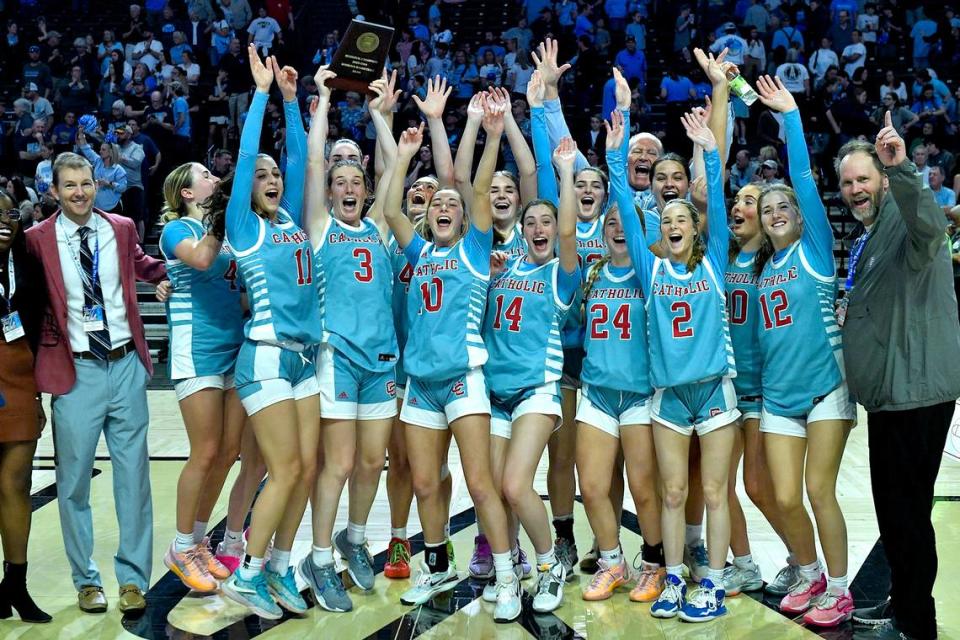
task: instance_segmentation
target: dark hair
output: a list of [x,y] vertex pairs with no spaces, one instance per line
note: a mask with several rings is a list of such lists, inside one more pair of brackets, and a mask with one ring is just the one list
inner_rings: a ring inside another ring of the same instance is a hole
[[852,153],[859,152],[867,154],[871,159],[878,172],[883,173],[885,168],[879,160],[874,144],[865,141],[857,140],[850,140],[840,148],[834,162],[834,166],[835,172],[839,175],[840,166],[844,158]]
[[[40,329],[46,308],[47,298],[46,284],[41,263],[27,250],[25,230],[25,226],[22,221],[17,226],[9,251],[13,257],[16,282],[16,293],[10,302],[19,312],[30,348],[35,354],[39,343]],[[0,201],[5,200],[12,206],[3,205],[3,208],[16,208],[19,203],[15,201],[15,196],[0,189]],[[4,307],[0,312],[3,316],[10,311]]]
[[[346,167],[356,169],[362,177],[366,193],[366,197],[361,207],[361,218],[366,216],[366,214],[373,202],[375,195],[375,191],[373,183],[361,164],[353,160],[347,159],[342,159],[335,162],[328,171],[327,176],[327,185],[328,189],[332,184],[333,174],[335,170]],[[326,202],[321,204],[326,207]]]
[[208,229],[209,234],[222,242],[225,238],[225,215],[235,177],[234,169],[216,184],[212,193],[202,204],[205,211],[203,222]]
[[684,174],[689,182],[691,178],[687,159],[677,153],[669,152],[660,156],[652,165],[650,171],[650,175],[653,176],[656,172],[658,165],[667,161],[672,161],[682,166]]
[[[510,180],[513,184],[516,191],[518,200],[520,199],[520,185],[517,176],[507,170],[499,170],[494,172],[492,177],[502,177]],[[552,205],[554,203],[539,199],[535,199],[522,207],[514,220],[522,220],[524,214],[529,207],[535,204],[542,204],[546,203]],[[506,237],[494,224],[493,228],[494,244],[502,244],[506,242]],[[553,206],[554,215],[556,215],[556,207]]]

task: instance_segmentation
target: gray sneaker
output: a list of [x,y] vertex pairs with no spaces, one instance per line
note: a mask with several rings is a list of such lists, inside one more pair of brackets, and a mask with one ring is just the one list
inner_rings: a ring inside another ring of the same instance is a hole
[[330,612],[346,612],[352,610],[352,602],[344,589],[342,582],[333,565],[316,566],[309,554],[298,564],[298,571],[301,576],[308,584],[318,606]]
[[366,591],[372,590],[374,586],[375,576],[372,559],[365,544],[353,544],[348,541],[346,528],[335,535],[333,541],[335,547],[347,565],[347,570],[351,579],[355,585]]
[[702,579],[707,577],[709,569],[708,555],[704,545],[703,540],[698,540],[694,545],[684,545],[684,555],[683,560],[688,570],[690,579],[698,585]]
[[565,570],[566,581],[571,583],[575,578],[574,569],[579,561],[576,544],[562,538],[557,537],[554,543],[556,557],[563,566]]
[[723,579],[723,586],[726,596],[730,597],[738,595],[744,592],[753,592],[763,589],[764,584],[761,575],[759,567],[754,563],[751,568],[743,568],[733,565],[725,568]]
[[799,566],[789,564],[782,568],[771,582],[767,583],[765,590],[767,594],[778,596],[785,596],[799,577]]

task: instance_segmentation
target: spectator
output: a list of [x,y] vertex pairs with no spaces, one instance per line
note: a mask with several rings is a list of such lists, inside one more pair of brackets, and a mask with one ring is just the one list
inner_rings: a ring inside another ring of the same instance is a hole
[[946,101],[950,96],[950,90],[948,86],[936,77],[935,72],[929,69],[919,69],[915,71],[915,79],[912,88],[912,93],[914,98],[919,98],[921,95],[925,86],[929,84],[934,89],[934,94],[942,101]]
[[647,63],[645,53],[639,49],[635,40],[632,36],[627,36],[624,49],[617,53],[614,62],[621,70],[624,76],[628,81],[632,79],[636,80],[641,87],[645,87],[646,83]]
[[942,137],[934,136],[928,136],[925,141],[928,154],[927,163],[931,166],[940,166],[943,170],[944,178],[952,175],[955,167],[955,155],[948,150],[944,149],[940,141]]
[[429,40],[429,31],[427,27],[421,23],[419,14],[416,10],[412,10],[409,14],[408,21],[408,26],[414,38],[423,41]]
[[938,119],[945,114],[945,109],[942,101],[939,96],[935,95],[933,85],[928,83],[923,88],[921,96],[912,106],[912,111],[918,115],[921,121],[921,124],[929,122],[935,125]]
[[913,48],[912,52],[914,69],[924,69],[929,68],[931,48],[932,48],[931,41],[938,28],[936,22],[921,14],[921,17],[914,24],[911,30],[910,35],[913,40]]
[[274,38],[276,38],[281,46],[283,45],[282,31],[278,22],[273,18],[267,15],[266,7],[261,6],[258,10],[258,15],[249,25],[247,29],[248,37],[248,43],[254,44],[263,57],[267,57],[273,45]]
[[75,112],[68,111],[64,114],[63,121],[55,125],[51,133],[51,139],[55,146],[55,149],[59,152],[72,148],[75,144],[76,134],[78,130]]
[[185,51],[192,51],[192,49],[187,42],[185,33],[179,30],[172,33],[172,37],[171,44],[168,48],[171,63],[178,63],[182,58],[182,53]]
[[880,98],[882,99],[886,97],[888,93],[896,93],[900,103],[905,103],[908,99],[906,84],[901,80],[897,78],[894,70],[888,69],[885,73],[884,83],[880,88]]
[[809,69],[813,72],[814,76],[815,84],[822,82],[827,70],[831,67],[839,68],[839,59],[836,53],[832,48],[832,42],[830,36],[824,36],[821,40],[821,45],[810,58],[809,65]]
[[766,35],[770,16],[768,10],[764,5],[763,0],[752,0],[752,5],[746,11],[742,23],[745,27],[757,29],[758,33],[762,36]]
[[833,23],[829,30],[829,34],[834,50],[842,50],[852,43],[852,38],[853,24],[850,18],[850,14],[848,10],[840,10],[837,14],[837,21]]
[[166,50],[170,50],[174,44],[174,36],[178,31],[182,34],[185,27],[183,21],[176,17],[172,6],[169,3],[164,6],[162,13],[162,18],[158,29],[159,37]]
[[845,71],[848,76],[852,77],[858,68],[863,67],[866,61],[866,48],[860,39],[861,33],[855,29],[851,33],[851,43],[843,48],[841,56]]
[[65,85],[60,88],[57,99],[60,111],[69,111],[82,113],[90,110],[92,97],[90,84],[83,78],[81,69],[78,65],[71,66],[70,76]]
[[210,0],[187,0],[186,4],[189,13],[196,15],[199,20],[209,23],[215,21],[218,16],[213,7]]
[[791,19],[789,14],[784,14],[780,19],[780,27],[773,34],[771,44],[771,49],[775,50],[782,47],[785,52],[792,48],[801,53],[805,52],[803,34],[795,27],[791,26]]
[[484,42],[477,48],[476,55],[477,59],[483,59],[487,51],[492,51],[497,61],[501,61],[506,54],[506,50],[502,45],[498,43],[492,31],[486,31],[484,34]]
[[211,30],[208,21],[202,19],[198,13],[191,9],[188,15],[188,19],[183,32],[186,39],[186,43],[199,59],[207,50],[210,45],[210,40],[207,35]]
[[245,30],[253,18],[253,15],[249,4],[247,0],[219,0],[221,10],[225,18],[233,30],[239,32]]
[[245,113],[249,102],[249,96],[251,85],[251,78],[247,58],[238,39],[234,38],[230,43],[228,52],[220,62],[220,68],[227,72],[227,83],[228,103],[231,129],[236,130],[239,125],[240,114]]
[[575,38],[579,39],[585,36],[589,38],[591,45],[593,40],[594,26],[591,16],[593,11],[593,5],[586,3],[579,6],[578,13],[574,25],[573,33]]
[[752,81],[762,72],[766,73],[767,59],[765,45],[758,31],[755,27],[751,27],[747,41],[747,48],[744,58],[744,63],[741,69],[744,76]]
[[[149,198],[149,179],[156,175],[163,158],[160,150],[155,141],[149,136],[141,131],[137,120],[132,118],[128,121],[127,125],[131,135],[131,140],[139,144],[143,147],[145,155],[144,162],[141,168],[141,179],[144,185],[145,198]],[[144,214],[145,219],[149,212],[145,209]]]
[[627,37],[633,37],[637,48],[644,52],[646,48],[646,41],[647,31],[645,21],[645,17],[641,11],[634,11],[632,17],[632,22],[626,26],[625,32]]
[[503,41],[511,39],[516,40],[518,49],[523,50],[530,51],[533,40],[533,32],[527,25],[528,23],[525,17],[521,16],[518,21],[518,25],[507,30],[500,36]]
[[[134,43],[141,41],[144,37],[144,34],[147,29],[147,25],[143,17],[141,5],[131,4],[129,8],[129,19],[127,31],[121,34],[122,40],[128,43]],[[128,44],[125,50],[126,57],[131,58],[132,46]]]
[[528,82],[534,70],[529,52],[525,50],[519,51],[515,61],[507,70],[507,85],[512,93],[518,96],[525,96]]
[[121,196],[127,187],[126,173],[123,166],[119,164],[120,155],[118,146],[110,141],[101,143],[98,155],[86,141],[84,132],[80,130],[77,135],[77,145],[79,150],[93,166],[93,175],[97,189],[94,202],[94,206],[102,211],[109,213],[118,213],[122,212]]
[[476,92],[479,79],[477,67],[469,61],[465,52],[462,49],[457,51],[454,57],[454,64],[448,79],[449,85],[453,87],[453,97],[460,100],[469,100]]
[[131,131],[128,125],[124,123],[114,130],[117,140],[119,155],[118,164],[123,167],[125,173],[127,189],[122,192],[121,198],[123,215],[129,218],[135,223],[141,242],[144,238],[144,231],[143,210],[145,205],[143,175],[142,169],[145,157],[143,146],[133,140]]
[[876,4],[869,0],[864,7],[864,13],[857,15],[856,27],[861,33],[863,43],[872,49],[876,45],[879,28],[879,15],[876,14]]
[[921,174],[923,186],[929,186],[929,181],[930,167],[927,163],[928,152],[924,144],[919,144],[912,150],[912,159],[917,171]]
[[661,82],[661,90],[660,97],[668,103],[682,103],[687,102],[695,96],[695,92],[692,83],[688,77],[678,73],[676,66],[670,69],[668,73]]
[[692,13],[689,5],[685,4],[681,6],[679,15],[675,22],[674,33],[673,51],[682,53],[686,61],[690,61],[691,57],[689,48],[693,35],[694,27],[696,19]]
[[786,89],[797,98],[798,103],[802,104],[811,97],[811,90],[810,77],[806,67],[798,62],[799,54],[795,48],[792,48],[787,51],[786,62],[776,69],[775,75],[782,80]]
[[151,72],[155,71],[164,50],[163,44],[154,38],[154,32],[148,28],[144,30],[144,40],[136,44],[132,52],[132,60],[145,64]]
[[604,11],[610,21],[610,29],[617,33],[623,32],[626,25],[626,20],[628,8],[628,4],[627,0],[605,0],[604,5]]
[[763,161],[760,168],[760,181],[761,185],[766,186],[784,183],[781,173],[780,163],[776,160],[772,159],[768,159]]
[[[222,20],[212,23],[212,29],[211,42],[209,52],[210,61],[212,66],[219,66],[222,59],[229,51],[231,42],[235,39],[235,35],[229,24],[226,20]],[[332,59],[314,60],[316,64],[329,64]]]
[[752,160],[748,151],[743,148],[737,152],[733,166],[729,169],[729,182],[728,186],[731,194],[736,194],[743,187],[755,181],[757,177],[758,167],[757,163]]
[[99,64],[90,49],[85,38],[79,37],[73,41],[74,52],[67,63],[71,66],[78,66],[81,68],[83,77],[92,83],[101,77]]
[[726,61],[738,65],[743,64],[748,47],[748,42],[739,35],[738,36],[736,24],[727,21],[721,28],[724,34],[715,41],[710,47],[710,51],[718,55],[725,47],[728,51]]
[[234,163],[233,154],[227,150],[221,148],[214,153],[211,171],[212,174],[222,179],[231,173],[234,167]]
[[108,29],[103,31],[101,43],[97,47],[97,59],[102,61],[108,57],[111,51],[115,50],[123,53],[124,51],[123,45],[115,40],[114,32]]
[[951,188],[943,188],[944,178],[944,172],[943,168],[937,165],[930,165],[928,168],[928,185],[933,193],[937,204],[943,209],[945,214],[949,212],[956,204],[956,195]]
[[53,107],[49,101],[39,93],[39,88],[36,83],[31,82],[26,85],[26,97],[31,103],[31,115],[35,122],[41,122],[49,128],[52,128],[54,111]]
[[447,78],[453,66],[453,62],[450,57],[447,44],[439,44],[435,47],[433,55],[429,58],[424,66],[424,70],[423,74],[428,78],[434,78],[437,76]]
[[40,60],[40,47],[37,45],[31,45],[28,50],[28,61],[24,64],[21,75],[22,83],[26,86],[32,83],[38,87],[38,91],[45,97],[49,96],[52,85],[52,78],[49,66]]
[[159,140],[166,140],[173,132],[175,128],[172,110],[164,103],[163,96],[160,91],[155,91],[150,94],[150,103],[145,110],[144,115],[145,124],[144,128],[147,133]]
[[919,122],[919,117],[900,103],[900,99],[897,93],[892,92],[888,92],[883,99],[882,104],[876,108],[870,118],[877,127],[882,127],[884,122],[886,113],[890,112],[893,125],[897,131],[901,136],[905,136],[909,128],[915,125]]
[[500,86],[502,81],[503,71],[502,67],[497,61],[496,57],[492,49],[488,48],[484,50],[482,58],[482,64],[478,71],[482,86]]
[[601,16],[596,19],[593,37],[593,43],[596,50],[600,57],[607,59],[609,55],[612,39],[610,33],[606,28],[605,21]]

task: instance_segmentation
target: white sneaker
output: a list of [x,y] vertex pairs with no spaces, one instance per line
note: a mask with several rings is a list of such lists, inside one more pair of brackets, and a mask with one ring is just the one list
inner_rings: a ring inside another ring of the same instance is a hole
[[453,589],[459,580],[455,565],[451,563],[446,572],[431,573],[426,564],[421,561],[421,567],[415,585],[402,594],[400,599],[402,604],[415,606],[424,604],[438,594]]
[[520,615],[522,609],[520,580],[515,577],[508,582],[498,582],[496,586],[496,603],[494,611],[494,621],[498,623],[507,623],[516,620]]
[[551,565],[543,565],[539,566],[538,582],[533,601],[533,609],[539,613],[551,612],[559,607],[563,599],[563,589],[566,579],[566,569],[559,561]]
[[[491,579],[484,587],[482,594],[482,600],[486,602],[493,603],[497,602],[498,584],[496,579]],[[522,567],[518,564],[513,564],[514,574],[517,577],[518,581],[523,579]]]
[[727,597],[732,597],[744,592],[751,592],[763,589],[763,582],[760,571],[759,566],[754,563],[751,567],[744,568],[733,565],[725,568],[724,573],[722,586]]

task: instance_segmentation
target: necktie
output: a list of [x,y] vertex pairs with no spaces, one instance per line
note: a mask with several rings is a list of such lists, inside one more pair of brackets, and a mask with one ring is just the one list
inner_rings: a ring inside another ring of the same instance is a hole
[[99,275],[97,273],[97,282],[93,278],[93,256],[88,243],[88,236],[91,230],[89,227],[83,226],[78,229],[80,237],[80,262],[84,275],[82,279],[84,294],[84,303],[87,308],[98,304],[103,311],[103,330],[87,332],[89,344],[89,351],[99,359],[106,360],[107,353],[111,350],[111,343]]

